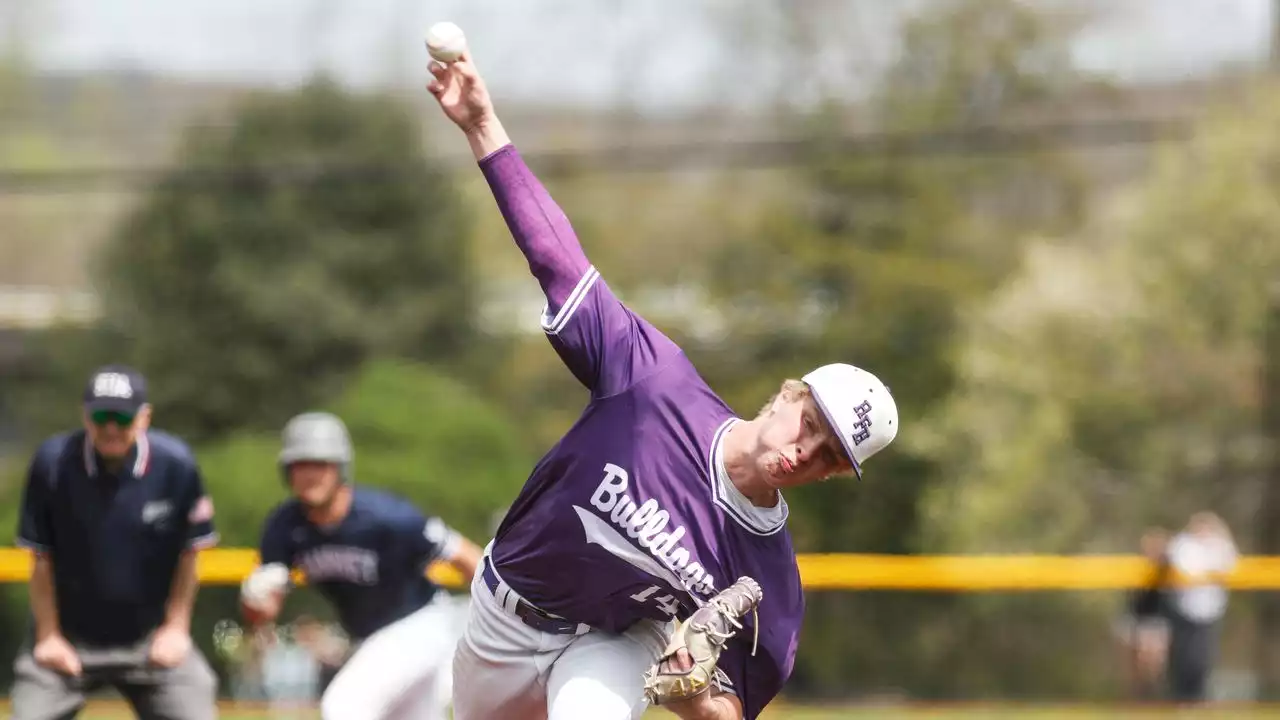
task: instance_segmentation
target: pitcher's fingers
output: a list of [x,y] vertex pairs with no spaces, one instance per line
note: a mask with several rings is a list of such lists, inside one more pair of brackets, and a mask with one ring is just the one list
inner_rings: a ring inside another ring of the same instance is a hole
[[478,79],[478,73],[468,51],[461,53],[458,60],[450,64],[450,67],[463,77],[469,81],[473,81]]
[[444,64],[437,61],[432,61],[429,65],[429,70],[433,79],[428,83],[427,88],[429,92],[438,97],[445,91],[454,80],[449,68]]
[[676,656],[676,663],[680,670],[686,672],[692,669],[693,665],[694,665],[692,657],[688,650],[681,648],[683,649],[678,650]]

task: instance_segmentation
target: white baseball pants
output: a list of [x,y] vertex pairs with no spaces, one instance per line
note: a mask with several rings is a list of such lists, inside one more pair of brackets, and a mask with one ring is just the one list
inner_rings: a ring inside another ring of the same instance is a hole
[[445,720],[449,697],[446,691],[450,662],[458,635],[456,628],[457,616],[447,598],[438,598],[429,605],[373,634],[363,642],[330,683],[321,700],[321,717],[326,720]]
[[456,650],[453,665],[453,720],[638,720],[648,707],[643,695],[643,675],[665,648],[670,624],[643,620],[620,636],[593,629],[580,629],[579,634],[553,634],[531,628],[511,612],[520,597],[500,580],[496,597],[478,571],[472,583],[472,596],[466,628]]

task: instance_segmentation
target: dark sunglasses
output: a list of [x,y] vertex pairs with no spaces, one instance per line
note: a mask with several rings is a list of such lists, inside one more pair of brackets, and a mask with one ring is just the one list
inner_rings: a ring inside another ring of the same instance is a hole
[[90,417],[93,424],[100,426],[104,426],[110,423],[114,423],[121,427],[126,427],[131,426],[135,418],[134,414],[118,411],[102,410],[91,413]]

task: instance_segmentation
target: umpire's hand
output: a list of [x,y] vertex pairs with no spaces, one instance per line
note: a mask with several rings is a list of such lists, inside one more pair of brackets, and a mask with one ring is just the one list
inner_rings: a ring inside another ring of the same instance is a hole
[[190,635],[185,628],[163,625],[156,631],[152,640],[149,651],[149,661],[158,666],[168,668],[178,667],[185,659],[192,647],[192,643]]
[[33,649],[33,657],[38,665],[62,674],[77,677],[81,675],[82,667],[78,654],[69,642],[60,634],[54,634],[37,641]]

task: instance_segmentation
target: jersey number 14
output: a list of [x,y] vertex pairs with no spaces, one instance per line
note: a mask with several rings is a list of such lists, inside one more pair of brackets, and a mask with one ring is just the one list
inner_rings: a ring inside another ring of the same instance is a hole
[[[659,609],[669,616],[674,616],[679,608],[679,603],[671,594],[665,594],[653,600]],[[660,586],[650,586],[650,587],[631,596],[632,599],[642,603],[646,602],[658,591],[662,589]]]

